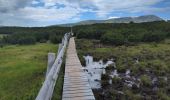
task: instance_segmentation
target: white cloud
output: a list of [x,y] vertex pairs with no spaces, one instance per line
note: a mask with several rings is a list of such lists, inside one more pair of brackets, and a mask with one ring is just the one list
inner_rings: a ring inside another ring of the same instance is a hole
[[[99,18],[118,18],[112,15],[115,12],[137,13],[141,12],[142,13],[147,13],[158,12],[169,11],[170,7],[166,7],[162,8],[154,7],[154,5],[160,2],[166,0],[0,0],[0,14],[1,16],[0,21],[0,25],[32,25],[30,24],[37,25],[47,25],[50,23],[63,23],[80,20],[80,14],[82,14],[85,12],[90,12],[94,14]],[[40,2],[45,4],[40,6],[32,7],[31,4],[34,5],[38,5]],[[64,5],[61,8],[60,5]],[[83,15],[81,16],[85,16],[87,15]]]
[[31,19],[39,21],[47,21],[62,20],[66,20],[73,17],[74,16],[78,15],[80,12],[80,11],[74,8],[68,7],[56,9],[57,8],[51,8],[49,9],[41,7],[37,8],[29,7],[25,7],[27,8],[21,9],[19,11],[20,13],[19,14],[23,15],[24,18]]
[[0,0],[0,12],[7,12],[12,10],[16,10],[16,9],[24,7],[30,4],[32,4],[30,3],[34,0]]
[[34,1],[36,0],[32,1],[31,5],[32,4],[35,5],[41,3],[38,1]]
[[107,2],[103,0],[94,0],[94,4],[97,6],[98,10],[97,14],[100,16],[106,16],[104,15],[108,14],[112,12],[121,11],[134,12],[132,11],[139,12],[144,12],[148,9],[143,10],[141,9],[135,9],[138,8],[148,8],[149,10],[150,6],[151,6],[159,2],[164,1],[162,0],[146,0],[148,1],[144,0],[107,0]]
[[[36,22],[37,24],[40,23],[57,22],[53,24],[60,23],[62,23],[72,19],[74,16],[74,20],[79,18],[75,18],[78,17],[79,13],[82,12],[81,9],[77,9],[69,7],[66,7],[57,9],[54,7],[50,8],[40,7],[33,8],[35,7],[24,7],[26,8],[21,8],[15,11],[7,12],[9,13],[0,13],[1,15],[0,21],[2,21],[4,22],[3,23],[3,25],[20,25],[25,23],[29,25],[25,25],[28,26],[30,26],[30,22],[29,24],[27,23],[28,21],[34,23]],[[5,19],[10,19],[4,21],[2,20],[4,20]],[[40,25],[42,26],[41,23]]]
[[[67,6],[76,7],[87,9],[89,9],[89,11],[91,11],[97,14],[97,16],[102,17],[107,17],[107,15],[108,15],[112,12],[120,11],[133,12],[144,12],[146,11],[147,13],[148,8],[149,10],[151,6],[156,4],[162,1],[165,1],[163,0],[44,0],[45,4],[50,4],[50,3],[54,4],[56,3],[63,4]],[[158,8],[154,10],[159,10],[159,8]]]
[[116,16],[111,16],[107,18],[110,19],[112,19],[121,18]]

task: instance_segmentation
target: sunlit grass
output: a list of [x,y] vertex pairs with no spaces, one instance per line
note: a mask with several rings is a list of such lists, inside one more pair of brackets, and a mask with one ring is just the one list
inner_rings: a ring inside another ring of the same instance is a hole
[[4,37],[4,36],[8,36],[5,34],[0,34],[0,39]]
[[0,48],[0,100],[34,100],[41,86],[44,79],[45,74],[46,70],[47,60],[47,56],[48,52],[57,52],[57,46],[53,44],[43,43],[44,44],[40,44],[25,46],[14,45],[6,46],[2,48]]

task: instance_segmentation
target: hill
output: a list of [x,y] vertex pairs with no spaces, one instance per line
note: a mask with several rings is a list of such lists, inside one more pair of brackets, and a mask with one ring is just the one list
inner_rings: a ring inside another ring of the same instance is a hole
[[66,26],[67,27],[81,25],[87,25],[99,23],[128,23],[132,22],[137,23],[148,22],[159,21],[163,21],[163,19],[157,16],[153,15],[144,15],[146,16],[132,17],[128,17],[116,18],[104,20],[88,20],[82,21],[75,23],[62,24],[58,26]]

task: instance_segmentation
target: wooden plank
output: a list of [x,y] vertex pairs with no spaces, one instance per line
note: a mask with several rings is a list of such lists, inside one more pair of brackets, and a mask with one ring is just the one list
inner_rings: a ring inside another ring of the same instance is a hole
[[65,70],[64,82],[63,89],[63,95],[62,99],[65,100],[95,100],[92,90],[89,84],[88,79],[86,75],[83,70],[83,68],[77,55],[75,44],[74,38],[71,38],[69,44],[67,51],[67,55],[66,59]]

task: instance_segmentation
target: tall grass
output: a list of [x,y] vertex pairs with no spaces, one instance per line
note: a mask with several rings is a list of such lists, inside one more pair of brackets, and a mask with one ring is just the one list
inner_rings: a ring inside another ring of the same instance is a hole
[[44,82],[45,71],[46,73],[47,60],[47,56],[48,52],[57,52],[57,46],[53,44],[43,43],[44,44],[40,44],[25,46],[14,45],[6,46],[2,48],[0,48],[0,100],[34,100],[38,93],[38,92],[42,85],[43,80]]

